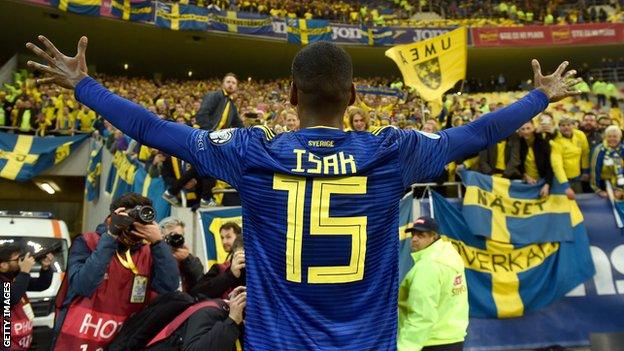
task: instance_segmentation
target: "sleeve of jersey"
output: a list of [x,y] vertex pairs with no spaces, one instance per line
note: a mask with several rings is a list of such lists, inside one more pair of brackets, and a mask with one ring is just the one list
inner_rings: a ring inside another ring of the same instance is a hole
[[244,155],[251,131],[247,129],[226,129],[221,131],[211,132],[200,130],[194,130],[190,139],[189,137],[187,147],[191,152],[192,161],[201,176],[210,176],[224,181],[237,189],[239,188],[239,182],[242,175]]
[[399,158],[404,184],[408,186],[415,182],[433,181],[444,170],[444,166],[452,161],[464,158],[488,147],[509,136],[525,123],[529,121],[548,106],[548,98],[544,93],[538,90],[533,90],[520,100],[504,108],[487,114],[470,123],[460,127],[452,128],[433,134],[411,131],[399,131],[400,135],[398,144]]
[[140,143],[160,150],[189,162],[193,161],[192,152],[187,147],[191,134],[196,130],[191,127],[168,121],[163,120],[142,106],[120,97],[114,94],[90,77],[86,77],[79,82],[75,89],[75,96],[77,100],[95,111],[124,133]]

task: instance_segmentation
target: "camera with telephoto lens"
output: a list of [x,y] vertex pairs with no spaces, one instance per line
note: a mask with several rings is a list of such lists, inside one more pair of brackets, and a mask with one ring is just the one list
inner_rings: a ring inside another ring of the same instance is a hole
[[185,240],[183,235],[173,232],[164,237],[164,241],[173,248],[180,248],[184,246]]
[[156,212],[154,208],[150,206],[144,205],[137,205],[137,206],[128,211],[127,214],[136,221],[145,224],[150,224],[155,220],[156,216]]

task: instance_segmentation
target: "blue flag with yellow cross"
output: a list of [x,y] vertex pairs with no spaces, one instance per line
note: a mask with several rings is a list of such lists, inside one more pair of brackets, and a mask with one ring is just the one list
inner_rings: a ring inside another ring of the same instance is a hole
[[50,0],[50,4],[55,7],[63,11],[76,13],[83,15],[100,16],[100,9],[102,4],[102,0]]
[[575,201],[567,199],[565,192],[565,188],[555,180],[550,189],[550,195],[543,198],[538,194],[545,182],[541,181],[534,185],[530,185],[500,177],[494,177],[471,171],[465,170],[460,173],[462,181],[466,188],[462,211],[465,218],[470,219],[468,225],[472,233],[486,237],[496,241],[523,244],[573,240],[573,228],[583,221],[582,215]]
[[124,194],[132,191],[136,173],[139,166],[128,158],[125,152],[121,151],[116,151],[114,155],[113,160],[107,179],[105,190],[108,193],[112,195],[112,200],[115,200]]
[[124,20],[135,21],[151,21],[154,16],[154,3],[149,0],[112,0],[111,5],[111,14]]
[[315,19],[311,20],[301,19],[286,19],[287,31],[287,42],[304,45],[319,41],[332,41],[332,30],[328,20],[319,20]]
[[265,15],[253,13],[232,11],[220,11],[212,14],[210,20],[210,27],[215,30],[224,31],[235,33],[260,35],[271,33],[273,32],[272,21],[270,17]]
[[155,25],[161,27],[173,30],[188,30],[203,31],[208,29],[209,23],[209,12],[207,8],[190,5],[186,5],[177,3],[165,3],[157,2],[155,6]]
[[23,135],[0,132],[0,177],[12,180],[23,181],[27,181],[40,174],[49,168],[65,160],[70,154],[76,150],[79,145],[87,139],[90,135],[85,134],[70,136],[38,137],[30,135]]
[[[450,241],[457,250],[465,263],[469,294],[470,316],[484,318],[509,318],[521,316],[528,312],[545,307],[563,296],[568,292],[594,275],[595,271],[589,248],[589,242],[583,221],[570,228],[571,240],[553,238],[551,242],[542,241],[534,243],[518,244],[491,239],[481,235],[474,235],[471,231],[469,222],[484,221],[485,219],[477,217],[465,217],[459,209],[451,204],[442,196],[434,192],[432,198],[435,218],[439,225],[439,231],[444,240]],[[525,231],[530,232],[532,227],[524,227]]]

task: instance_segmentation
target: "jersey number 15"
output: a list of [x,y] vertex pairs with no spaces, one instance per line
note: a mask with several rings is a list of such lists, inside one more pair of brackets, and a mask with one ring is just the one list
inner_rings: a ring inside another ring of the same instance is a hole
[[[358,281],[363,279],[367,236],[367,216],[349,217],[329,217],[331,195],[349,195],[366,194],[367,184],[367,177],[361,176],[340,178],[320,178],[312,180],[312,191],[310,209],[310,235],[350,235],[352,239],[351,252],[348,266],[308,266],[307,282],[320,284],[345,283]],[[302,250],[306,188],[307,178],[275,174],[273,182],[273,190],[288,191],[286,258],[286,280],[294,282],[302,283]]]

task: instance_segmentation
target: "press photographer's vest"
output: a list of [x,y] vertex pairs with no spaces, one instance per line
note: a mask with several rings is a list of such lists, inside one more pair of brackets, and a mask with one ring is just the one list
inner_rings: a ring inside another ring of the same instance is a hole
[[[18,303],[10,307],[11,339],[10,350],[28,350],[32,342],[33,336],[33,323],[34,315],[33,310],[26,295],[24,294]],[[5,346],[4,341],[0,349],[4,350],[9,349],[7,344]],[[3,285],[12,283],[11,282],[3,278],[2,281]],[[2,324],[4,327],[4,317],[2,320]]]
[[[125,261],[125,255],[113,255],[103,280],[91,297],[78,296],[71,301],[55,344],[54,350],[65,351],[91,351],[102,350],[112,341],[124,322],[130,315],[143,309],[156,294],[150,289],[152,260],[149,245],[144,245],[131,255],[132,260]],[[147,291],[145,299],[142,303],[130,303],[135,275],[147,277]],[[97,246],[100,236],[96,233],[87,233],[82,234],[89,249],[93,252]]]

